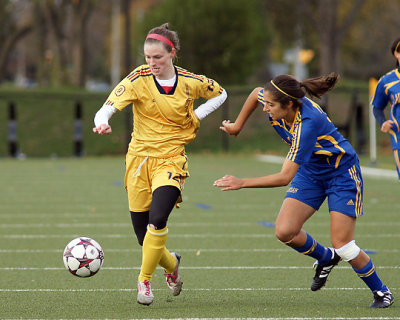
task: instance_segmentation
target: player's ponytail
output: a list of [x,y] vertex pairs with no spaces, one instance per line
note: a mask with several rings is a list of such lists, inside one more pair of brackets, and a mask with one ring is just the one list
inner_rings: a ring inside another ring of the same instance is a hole
[[265,91],[269,91],[279,103],[283,106],[287,105],[291,100],[295,105],[299,105],[298,99],[303,98],[306,93],[312,97],[322,98],[320,97],[333,88],[338,80],[339,77],[335,72],[328,75],[305,80],[300,82],[290,75],[281,75],[276,77],[265,85]]
[[305,88],[306,93],[311,96],[316,97],[320,99],[322,95],[333,89],[339,78],[339,75],[335,73],[328,74],[330,75],[304,80],[303,82],[300,82],[300,86]]

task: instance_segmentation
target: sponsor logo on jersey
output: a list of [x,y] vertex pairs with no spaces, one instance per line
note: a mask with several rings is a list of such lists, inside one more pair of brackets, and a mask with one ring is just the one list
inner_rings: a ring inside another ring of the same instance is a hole
[[287,192],[290,193],[297,193],[298,189],[299,188],[290,187]]
[[354,205],[354,203],[352,199],[350,199],[347,203],[347,205]]

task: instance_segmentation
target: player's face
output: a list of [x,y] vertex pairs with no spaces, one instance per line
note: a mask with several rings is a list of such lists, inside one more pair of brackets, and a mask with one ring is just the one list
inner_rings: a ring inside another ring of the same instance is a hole
[[398,60],[400,64],[400,53],[396,51],[395,50],[394,55],[397,60],[397,62]]
[[154,76],[159,79],[169,79],[174,74],[174,70],[172,60],[175,54],[175,49],[172,49],[172,53],[167,51],[162,43],[145,43],[144,48],[144,53],[146,62],[149,66]]
[[273,120],[279,120],[283,119],[288,120],[289,113],[291,109],[287,107],[283,108],[280,102],[276,101],[269,91],[264,90],[264,99],[266,103],[263,109],[263,111],[268,112],[270,116]]

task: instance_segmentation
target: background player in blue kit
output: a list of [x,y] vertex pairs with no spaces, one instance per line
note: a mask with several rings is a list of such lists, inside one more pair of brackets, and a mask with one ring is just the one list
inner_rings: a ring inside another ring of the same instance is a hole
[[[380,78],[374,95],[371,102],[374,115],[380,127],[382,132],[391,134],[390,135],[393,153],[398,174],[400,180],[400,163],[399,159],[400,139],[400,129],[399,125],[400,121],[400,45],[400,38],[398,38],[392,43],[391,52],[396,60],[396,68],[392,70]],[[390,119],[387,121],[383,111],[390,102],[391,107],[390,110]]]
[[[214,182],[215,186],[219,187],[224,191],[245,188],[264,188],[285,186],[291,183],[276,221],[275,232],[279,240],[299,252],[315,258],[317,267],[311,286],[312,291],[319,290],[324,286],[333,267],[342,259],[349,262],[357,274],[373,292],[375,298],[370,308],[383,308],[391,306],[394,299],[392,293],[381,281],[369,256],[356,245],[354,238],[356,218],[363,214],[363,183],[357,155],[350,143],[340,133],[320,107],[313,101],[305,97],[305,93],[318,98],[334,87],[338,77],[335,73],[328,76],[311,79],[300,82],[288,75],[281,75],[268,82],[264,88],[257,88],[250,94],[236,120],[233,124],[228,120],[223,121],[221,129],[231,135],[238,135],[248,118],[260,102],[263,106],[263,110],[269,114],[269,120],[282,139],[291,146],[287,156],[279,173],[261,177],[239,179],[229,174]],[[327,197],[331,221],[331,240],[333,248],[324,247],[302,228],[305,223],[319,208]]]

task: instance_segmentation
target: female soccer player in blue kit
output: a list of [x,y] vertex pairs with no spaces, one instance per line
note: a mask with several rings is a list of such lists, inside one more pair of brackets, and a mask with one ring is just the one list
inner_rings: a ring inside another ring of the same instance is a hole
[[[371,102],[374,115],[380,127],[382,132],[390,134],[391,143],[397,171],[400,180],[400,162],[399,158],[400,140],[400,65],[400,38],[398,38],[392,43],[391,52],[396,60],[396,68],[386,74],[380,78],[374,95]],[[384,110],[389,102],[391,106],[390,111],[390,119],[386,120],[384,113]]]
[[[245,188],[265,188],[285,186],[291,183],[276,221],[275,232],[278,239],[295,250],[316,259],[317,269],[311,285],[312,292],[321,289],[325,284],[332,269],[342,259],[349,262],[357,274],[373,292],[374,298],[371,308],[388,308],[393,302],[393,296],[389,289],[382,283],[369,256],[357,246],[353,237],[357,218],[363,214],[363,184],[357,155],[349,142],[340,133],[320,107],[313,101],[305,97],[305,93],[318,98],[333,88],[339,77],[334,73],[328,76],[311,79],[300,82],[288,75],[281,75],[268,82],[264,88],[257,88],[250,94],[236,120],[233,124],[228,120],[223,121],[221,129],[231,135],[238,135],[248,118],[260,102],[264,111],[268,113],[271,124],[285,142],[291,146],[287,156],[279,173],[261,177],[240,179],[231,175],[227,175],[214,182],[215,186],[219,187],[224,191]],[[302,228],[304,223],[319,209],[326,197],[328,201],[331,223],[331,240],[333,248],[324,247]]]

